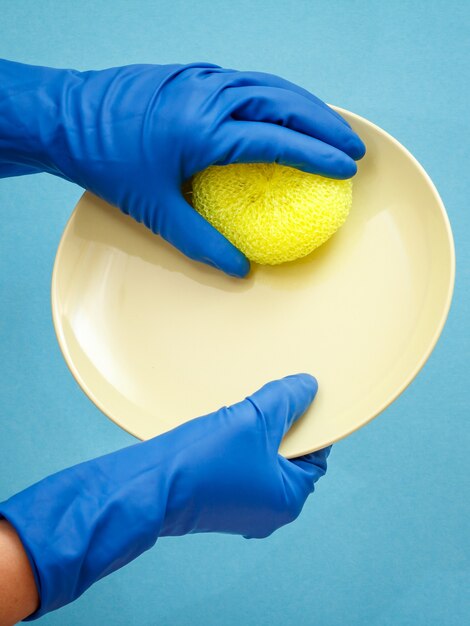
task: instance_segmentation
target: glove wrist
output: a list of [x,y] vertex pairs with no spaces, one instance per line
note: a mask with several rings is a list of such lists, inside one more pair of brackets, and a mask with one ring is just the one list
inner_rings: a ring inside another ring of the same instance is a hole
[[[0,59],[0,177],[41,172],[48,172],[61,175],[57,168],[51,149],[51,145],[57,145],[64,113],[64,106],[68,99],[72,86],[81,82],[81,73],[70,70],[57,69],[28,65]],[[66,151],[66,146],[61,146]]]
[[31,564],[40,598],[40,607],[29,619],[35,619],[76,599],[93,583],[128,563],[153,546],[160,535],[171,485],[171,473],[162,471],[162,466],[154,461],[157,454],[150,440],[67,469],[51,476],[15,495],[0,505],[0,518],[4,517],[14,527],[22,542]]

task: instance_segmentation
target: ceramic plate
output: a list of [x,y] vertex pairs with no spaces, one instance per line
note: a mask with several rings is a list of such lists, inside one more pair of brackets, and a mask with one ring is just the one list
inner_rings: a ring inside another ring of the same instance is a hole
[[276,267],[253,266],[248,279],[238,280],[191,261],[136,222],[89,193],[83,195],[68,222],[57,253],[52,282],[52,310],[57,336],[66,362],[85,393],[111,419],[138,438],[146,439],[164,432],[188,420],[241,400],[266,382],[296,372],[310,372],[318,378],[319,390],[315,402],[282,443],[281,452],[289,458],[318,449],[347,436],[379,414],[406,388],[428,358],[440,334],[449,309],[454,281],[454,251],[451,229],[442,201],[424,169],[404,147],[373,123],[338,108],[364,140],[368,150],[355,179],[353,208],[347,222],[331,240],[305,259]]

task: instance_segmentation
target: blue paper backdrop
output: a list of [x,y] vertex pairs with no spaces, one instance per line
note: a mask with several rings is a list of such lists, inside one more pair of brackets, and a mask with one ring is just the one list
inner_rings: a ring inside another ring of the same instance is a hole
[[[187,626],[284,625],[356,626],[461,625],[468,619],[469,553],[469,318],[470,223],[469,192],[469,2],[443,1],[255,1],[124,1],[1,0],[0,5],[0,56],[29,63],[86,69],[138,62],[172,63],[205,60],[240,69],[256,69],[279,74],[306,87],[324,99],[368,117],[398,138],[423,163],[443,197],[453,226],[457,252],[457,284],[451,314],[437,348],[416,381],[379,419],[333,448],[329,471],[297,522],[262,542],[222,536],[198,536],[165,540],[128,567],[95,585],[76,603],[44,618],[43,624],[70,626],[88,624]],[[51,271],[61,232],[81,190],[61,180],[43,175],[0,181],[0,403],[0,495],[1,499],[55,470],[126,445],[133,439],[105,418],[81,392],[63,362],[52,328],[49,300]]]

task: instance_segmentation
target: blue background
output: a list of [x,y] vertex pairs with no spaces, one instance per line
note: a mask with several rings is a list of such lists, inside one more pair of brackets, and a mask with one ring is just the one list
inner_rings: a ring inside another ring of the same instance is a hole
[[[302,623],[324,626],[387,625],[461,625],[468,619],[469,551],[469,329],[470,211],[468,201],[470,2],[434,1],[277,1],[118,1],[0,0],[0,56],[29,63],[86,69],[138,62],[172,63],[204,60],[239,69],[255,69],[279,74],[315,92],[320,97],[367,117],[398,138],[420,161],[432,177],[446,204],[454,231],[457,253],[457,282],[451,314],[438,346],[416,381],[379,419],[333,448],[329,471],[297,522],[262,542],[215,535],[166,539],[129,566],[95,585],[76,603],[44,618],[43,624],[184,625],[286,625]],[[0,394],[2,410],[0,429],[0,499],[58,469],[129,444],[133,439],[101,415],[76,385],[61,356],[52,327],[49,299],[53,260],[62,230],[82,190],[61,180],[43,175],[0,181]]]

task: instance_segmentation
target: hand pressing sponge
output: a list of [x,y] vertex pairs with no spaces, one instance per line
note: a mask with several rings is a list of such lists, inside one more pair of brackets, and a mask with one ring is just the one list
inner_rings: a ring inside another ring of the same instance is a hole
[[273,265],[297,259],[307,255],[330,238],[346,220],[352,204],[352,181],[331,179],[301,171],[297,169],[272,163],[252,163],[210,167],[196,174],[193,179],[192,186],[194,208],[252,261],[262,264]]

